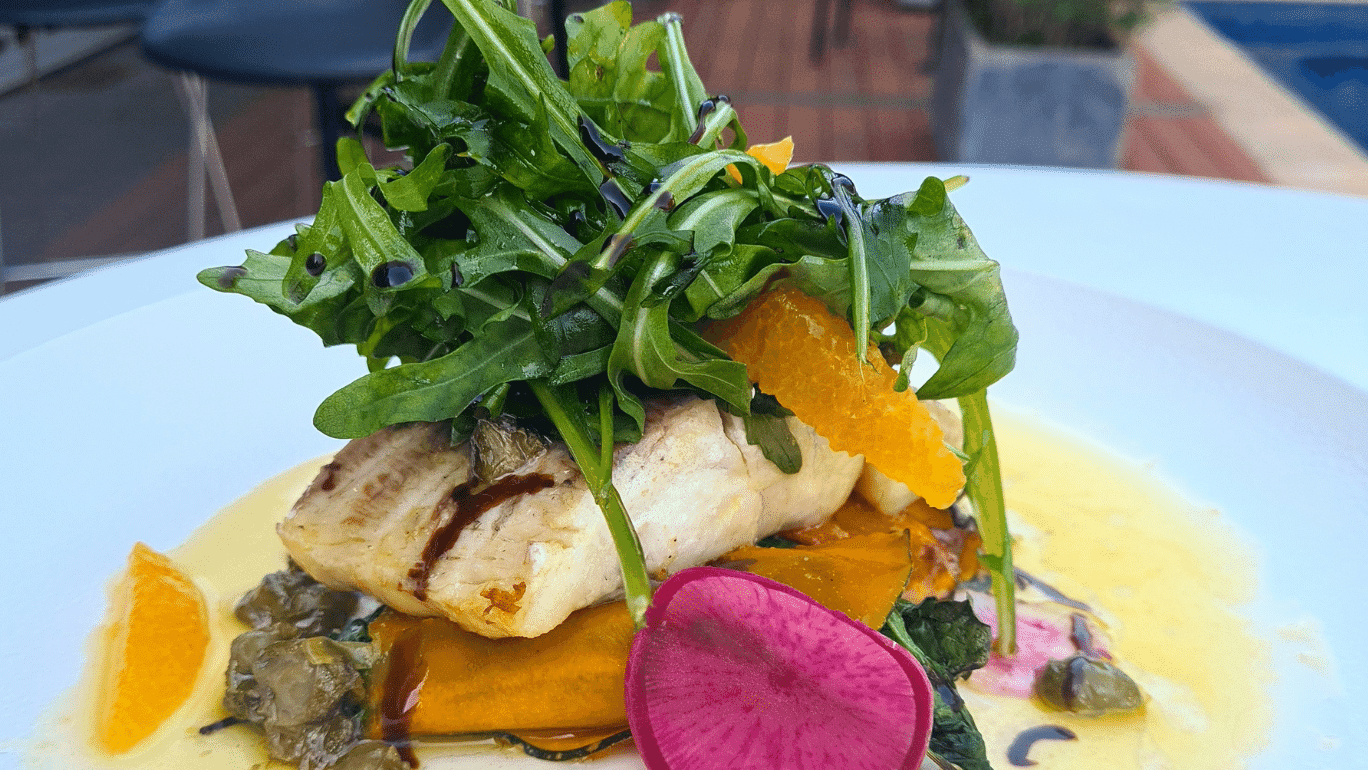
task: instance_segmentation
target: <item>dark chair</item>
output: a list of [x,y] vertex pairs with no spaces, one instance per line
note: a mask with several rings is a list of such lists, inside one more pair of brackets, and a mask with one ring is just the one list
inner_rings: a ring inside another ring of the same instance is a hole
[[[57,29],[101,26],[127,23],[142,24],[155,4],[155,0],[0,0],[0,25],[15,26],[19,38],[29,49],[29,79],[36,83],[37,69],[30,31],[38,29]],[[204,99],[203,84],[190,79],[183,79],[176,84],[192,123],[190,175],[189,236],[193,240],[203,236],[205,176],[207,172],[213,184],[226,230],[240,229],[236,209],[227,190],[226,179],[212,130],[207,123],[207,110],[199,120],[192,102]],[[0,254],[0,289],[8,281],[55,278],[107,263],[118,258],[106,257],[73,260],[61,263],[25,267],[42,269],[6,270]]]
[[154,4],[154,0],[0,0],[0,24],[14,26],[22,29],[99,26],[141,21]]
[[[324,177],[333,180],[340,178],[336,157],[336,141],[345,123],[338,90],[345,85],[370,80],[391,65],[396,34],[409,0],[163,0],[152,9],[144,24],[142,42],[145,55],[164,66],[227,81],[271,85],[306,86],[313,90]],[[433,7],[417,27],[410,49],[410,61],[435,61],[440,55],[450,30],[451,16],[442,7]]]

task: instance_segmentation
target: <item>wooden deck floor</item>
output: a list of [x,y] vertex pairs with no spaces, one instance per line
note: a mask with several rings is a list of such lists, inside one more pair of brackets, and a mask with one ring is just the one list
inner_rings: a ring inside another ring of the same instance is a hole
[[[890,0],[854,0],[847,41],[831,45],[816,64],[808,56],[814,6],[789,0],[640,0],[636,5],[637,18],[648,18],[670,10],[683,14],[690,51],[709,90],[731,96],[754,142],[794,136],[797,161],[936,161],[927,107],[932,83],[928,70],[935,19],[931,14],[899,10]],[[309,215],[317,204],[319,185],[308,94],[301,90],[272,90],[216,128],[244,227]],[[1124,145],[1123,166],[1131,170],[1263,182],[1269,178],[1155,62],[1140,54],[1138,87]],[[77,223],[55,232],[36,254],[6,255],[10,263],[58,261],[103,254],[133,254],[174,245],[184,240],[186,213],[186,160],[183,154],[170,159]],[[211,235],[223,229],[211,212],[207,226]],[[10,291],[28,284],[9,284]],[[8,220],[5,227],[23,226]]]

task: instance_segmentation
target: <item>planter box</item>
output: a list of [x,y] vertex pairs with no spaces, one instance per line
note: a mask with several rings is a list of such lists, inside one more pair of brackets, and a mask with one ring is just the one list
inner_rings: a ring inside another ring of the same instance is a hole
[[939,66],[936,73],[931,104],[932,129],[936,148],[942,160],[977,163],[1113,168],[1118,165],[1127,109],[1136,77],[1134,59],[1124,47],[1106,51],[997,45],[988,43],[973,26],[960,0],[946,0]]

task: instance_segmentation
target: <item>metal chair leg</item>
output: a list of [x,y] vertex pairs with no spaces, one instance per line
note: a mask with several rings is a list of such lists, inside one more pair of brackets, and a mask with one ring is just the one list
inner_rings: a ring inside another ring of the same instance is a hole
[[225,232],[233,232],[241,229],[241,222],[230,187],[220,151],[208,112],[207,87],[202,77],[191,73],[181,73],[174,83],[190,123],[191,135],[188,175],[188,203],[187,238],[192,241],[202,239],[205,234],[205,218],[207,206],[206,181],[213,194],[218,212]]

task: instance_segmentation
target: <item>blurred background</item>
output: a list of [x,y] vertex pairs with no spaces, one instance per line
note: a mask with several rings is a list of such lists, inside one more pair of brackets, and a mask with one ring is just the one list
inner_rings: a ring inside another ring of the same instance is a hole
[[[729,94],[753,142],[793,136],[796,162],[935,161],[1110,167],[1368,195],[1368,5],[1338,2],[1200,2],[1147,6],[1078,0],[1058,3],[1093,15],[1066,19],[1041,0],[640,0],[634,4],[637,21],[679,12],[692,58],[710,92]],[[306,59],[312,54],[300,40],[320,36],[334,51],[349,46],[350,34],[316,21],[306,32],[279,9],[326,14],[331,0],[165,1],[199,7],[194,14],[156,9],[159,3],[103,3],[105,16],[72,15],[73,0],[0,2],[0,291],[13,292],[80,269],[234,229],[308,216],[316,209],[325,166],[319,148],[331,128],[317,116],[346,105],[369,80],[346,75],[356,61],[317,71],[266,52],[195,48],[181,22],[223,27],[254,8],[276,8],[253,21],[270,40]],[[544,1],[519,6],[549,36],[554,13],[585,11],[597,3]],[[1082,76],[1057,58],[1033,65],[1021,57],[1037,47],[1083,55]],[[974,112],[985,105],[1016,119],[1034,112],[1046,128],[1021,128]],[[357,5],[396,5],[388,0],[348,0],[335,3],[355,18]],[[1077,92],[1089,97],[1082,106],[1061,106]],[[1004,96],[1007,85],[1025,85],[1025,95]],[[1075,38],[1053,40],[1051,26]],[[248,65],[223,64],[235,54]],[[1114,123],[1114,138],[1097,128]]]

